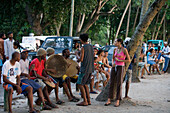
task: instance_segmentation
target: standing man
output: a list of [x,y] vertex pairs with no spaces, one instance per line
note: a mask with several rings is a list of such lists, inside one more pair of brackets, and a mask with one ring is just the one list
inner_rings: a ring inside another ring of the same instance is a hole
[[81,54],[79,59],[77,60],[81,62],[80,74],[79,75],[77,83],[81,92],[82,98],[83,96],[84,101],[77,104],[79,106],[84,106],[91,105],[90,97],[89,93],[89,89],[88,84],[90,84],[91,80],[91,75],[94,70],[94,61],[93,56],[94,58],[93,53],[93,46],[89,44],[88,44],[87,40],[88,42],[88,34],[81,34],[80,36],[80,40],[83,45],[84,45],[81,49]]
[[167,44],[167,42],[164,42],[164,46],[162,50],[162,53],[159,53],[158,58],[159,61],[161,57],[161,56],[165,58],[165,62],[164,67],[162,73],[165,73],[167,71],[170,58],[170,48]]
[[12,32],[8,32],[7,36],[8,34],[8,38],[4,41],[4,46],[5,56],[6,60],[10,60],[12,57],[12,53],[14,52],[13,43],[14,43],[13,34]]
[[2,40],[6,37],[4,33],[1,33],[0,36],[0,85],[1,83],[1,75],[2,67],[4,59],[4,40]]

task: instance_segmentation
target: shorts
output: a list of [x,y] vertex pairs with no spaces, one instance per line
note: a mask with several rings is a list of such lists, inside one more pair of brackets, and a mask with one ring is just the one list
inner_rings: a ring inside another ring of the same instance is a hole
[[21,80],[22,83],[26,83],[27,84],[33,88],[33,93],[35,93],[40,87],[41,89],[41,86],[33,80],[25,79]]
[[145,63],[146,62],[140,62],[139,61],[138,66],[142,68],[141,69],[144,67]]
[[105,67],[105,71],[106,71],[109,72],[107,71],[111,72],[111,68],[109,68]]
[[152,60],[150,60],[146,62],[151,65],[151,66],[157,63]]
[[57,78],[52,77],[55,81],[56,82],[58,83],[59,81],[59,86],[60,88],[63,87],[63,83],[64,83],[63,77]]
[[132,70],[130,69],[128,69],[126,73],[125,80],[126,82],[131,83],[132,75]]
[[[24,94],[26,96],[28,92],[27,91],[23,91],[28,87],[29,87],[29,85],[25,83],[22,83],[22,81],[20,86],[22,90],[22,93],[20,94]],[[10,87],[12,87],[15,91],[16,89],[16,87],[14,87],[10,84],[8,84],[4,83],[3,86],[3,87],[7,92]]]
[[42,87],[43,90],[44,88],[45,86],[46,88],[46,84],[41,80],[43,79],[34,79],[34,81]]
[[70,78],[70,79],[72,83],[76,83],[78,79],[78,76],[77,75],[70,77],[66,76],[68,75],[63,75],[63,77],[62,77],[64,81],[68,78]]
[[99,72],[99,80],[104,82],[104,81],[108,80],[107,79],[105,74],[101,72],[100,74]]

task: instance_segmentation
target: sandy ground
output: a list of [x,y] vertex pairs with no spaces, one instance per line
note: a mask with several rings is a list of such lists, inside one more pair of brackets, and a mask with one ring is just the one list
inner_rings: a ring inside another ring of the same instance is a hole
[[[109,106],[104,106],[105,102],[101,102],[95,101],[95,99],[97,95],[91,93],[91,97],[92,105],[84,107],[82,107],[76,106],[76,103],[68,102],[67,98],[66,96],[62,94],[62,89],[60,89],[60,99],[64,100],[66,104],[60,105],[59,104],[59,109],[54,109],[50,111],[40,111],[43,113],[93,113],[107,113],[111,112],[120,113],[164,113],[170,113],[170,102],[167,101],[170,100],[170,74],[165,74],[161,75],[157,75],[147,76],[146,79],[142,79],[140,83],[131,83],[131,85],[129,95],[132,98],[131,101],[124,100],[122,104],[118,107],[114,107],[113,104]],[[13,100],[13,101],[15,105],[13,105],[13,112],[16,113],[27,113],[28,111],[27,99],[23,98],[25,99],[19,99]],[[3,110],[3,90],[1,85],[0,87],[0,113],[5,113]],[[53,92],[50,96],[52,101],[55,102],[55,97]],[[78,97],[80,97],[79,93],[75,92],[74,85],[73,86],[73,90],[74,94]],[[124,95],[124,83],[123,85],[123,97]],[[34,106],[38,109],[40,107]],[[35,96],[34,101],[36,98]]]

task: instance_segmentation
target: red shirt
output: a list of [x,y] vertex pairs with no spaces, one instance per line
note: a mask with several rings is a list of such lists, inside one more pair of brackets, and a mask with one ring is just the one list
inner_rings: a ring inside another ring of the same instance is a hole
[[[42,73],[44,69],[44,62],[45,64],[44,60],[41,60],[41,62],[37,59],[39,58],[35,58],[31,63],[29,67],[30,69],[31,65],[33,65],[34,63],[35,66],[33,70],[36,71],[37,74],[41,76],[42,76]],[[30,73],[30,76],[33,76],[32,70]],[[35,79],[37,77],[31,77],[31,79]]]

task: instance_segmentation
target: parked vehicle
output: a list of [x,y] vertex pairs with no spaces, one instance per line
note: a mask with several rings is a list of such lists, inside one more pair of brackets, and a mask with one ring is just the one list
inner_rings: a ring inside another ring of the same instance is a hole
[[148,45],[150,42],[156,46],[153,48],[158,49],[158,46],[160,46],[162,51],[163,48],[164,46],[163,40],[148,40],[147,43],[147,48],[148,46]]

